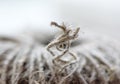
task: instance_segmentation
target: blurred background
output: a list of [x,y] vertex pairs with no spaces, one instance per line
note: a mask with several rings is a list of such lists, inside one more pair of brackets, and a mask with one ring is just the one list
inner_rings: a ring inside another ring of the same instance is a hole
[[81,27],[81,31],[85,33],[85,34],[89,32],[96,33],[96,34],[109,36],[114,38],[120,40],[120,1],[118,0],[0,0],[0,35],[15,35],[24,31],[28,31],[32,29],[32,30],[47,31],[51,30],[50,23],[51,21],[55,21],[59,23],[65,22],[68,25],[74,25],[76,28],[77,26]]

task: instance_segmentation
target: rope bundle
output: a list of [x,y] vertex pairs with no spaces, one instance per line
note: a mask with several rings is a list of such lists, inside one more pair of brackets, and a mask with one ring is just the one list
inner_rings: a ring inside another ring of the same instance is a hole
[[[46,46],[49,45],[49,42],[46,42],[49,38],[46,36],[44,36],[44,40],[45,42],[41,41],[41,39],[37,40],[35,35],[26,35],[26,37],[0,37],[0,84],[120,84],[120,47],[119,43],[113,40],[109,39],[104,39],[103,37],[99,38],[92,39],[89,35],[82,39],[78,39],[72,42],[71,43],[70,51],[69,52],[73,51],[76,55],[75,60],[77,59],[77,62],[71,64],[71,60],[64,63],[63,62],[62,57],[60,59],[54,60],[55,62],[51,61],[55,58],[46,50]],[[67,48],[63,41],[62,45],[58,44],[58,50],[64,49],[68,49]],[[68,65],[63,68],[61,68],[62,65],[59,67],[54,64],[55,63],[60,62],[58,61],[62,61],[60,64],[61,64],[65,65],[64,64],[68,63]],[[59,54],[58,52],[54,51],[54,54]],[[65,54],[63,56],[67,57],[69,58],[70,57]],[[39,35],[42,36],[41,32]],[[53,38],[52,36],[51,34],[51,38]]]

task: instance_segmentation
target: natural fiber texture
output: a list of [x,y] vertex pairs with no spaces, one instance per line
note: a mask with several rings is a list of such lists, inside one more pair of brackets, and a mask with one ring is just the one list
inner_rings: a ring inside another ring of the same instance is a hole
[[[0,84],[120,84],[120,45],[116,41],[106,38],[108,39],[101,37],[93,38],[89,35],[81,39],[78,39],[72,42],[71,45],[70,50],[75,53],[78,59],[77,63],[70,64],[63,69],[61,71],[61,68],[54,65],[52,61],[54,57],[46,50],[46,46],[52,41],[55,35],[49,35],[49,37],[44,35],[44,38],[42,38],[42,33],[39,33],[39,38],[32,34],[33,35],[28,35],[20,37],[19,36],[15,37],[0,37]],[[69,55],[64,55],[63,59],[68,58],[69,60]],[[58,54],[57,52],[54,54]]]

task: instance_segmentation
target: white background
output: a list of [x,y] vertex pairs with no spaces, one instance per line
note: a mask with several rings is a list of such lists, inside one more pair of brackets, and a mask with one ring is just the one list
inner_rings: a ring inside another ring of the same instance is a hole
[[0,0],[0,35],[14,35],[20,33],[25,30],[25,31],[29,31],[30,29],[45,30],[47,31],[50,30],[50,21],[56,21],[61,23],[63,21],[68,24],[76,26],[80,26],[82,31],[85,33],[87,32],[85,31],[91,31],[95,33],[109,36],[120,40],[120,1],[118,0],[8,0]]

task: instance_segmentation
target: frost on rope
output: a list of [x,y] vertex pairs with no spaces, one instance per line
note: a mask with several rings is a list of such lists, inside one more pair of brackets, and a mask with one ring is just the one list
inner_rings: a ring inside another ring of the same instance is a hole
[[[49,37],[44,35],[44,38],[42,38],[43,34],[41,33],[37,34],[37,37],[36,32],[35,34],[27,35],[23,37],[19,36],[15,37],[7,37],[1,36],[0,39],[0,84],[120,84],[120,45],[118,42],[108,38],[98,37],[96,36],[92,37],[88,35],[83,38],[78,39],[74,40],[73,39],[69,48],[69,52],[65,53],[63,56],[58,59],[54,60],[57,56],[63,52],[63,50],[69,45],[64,45],[64,43],[56,44],[56,45],[52,47],[53,53],[54,51],[55,56],[54,56],[46,50],[46,48],[52,41],[57,39],[53,37],[56,35],[49,35]],[[71,52],[75,54],[76,57],[70,55]],[[70,35],[74,33],[71,33],[76,30],[74,30],[70,32]],[[58,47],[59,50],[55,49]],[[38,36],[39,34],[39,39],[37,38]],[[48,34],[50,33],[45,33]],[[66,36],[68,35],[67,33]]]

